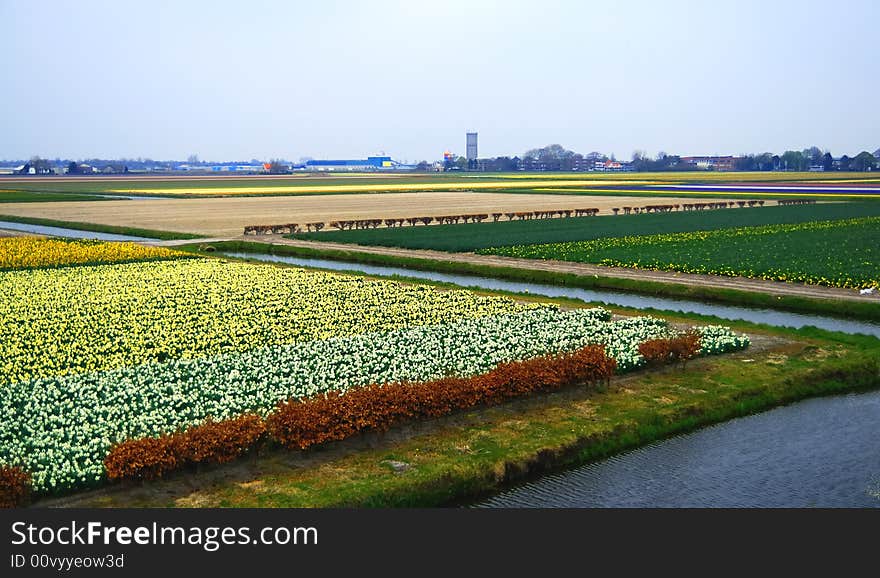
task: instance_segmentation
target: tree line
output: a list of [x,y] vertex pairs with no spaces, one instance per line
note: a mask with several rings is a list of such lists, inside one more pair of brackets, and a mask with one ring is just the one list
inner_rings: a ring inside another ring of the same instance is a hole
[[[852,157],[845,155],[837,158],[829,151],[814,146],[800,151],[788,150],[779,155],[769,152],[736,156],[733,160],[733,169],[740,171],[805,171],[812,170],[835,171],[867,171],[880,169],[880,148],[873,153],[863,151]],[[545,147],[528,150],[520,157],[501,156],[493,158],[479,159],[474,165],[461,156],[445,164],[445,170],[473,170],[489,172],[529,171],[573,171],[592,170],[597,162],[617,161],[613,154],[609,156],[595,151],[585,155],[566,149],[557,143]],[[632,155],[631,160],[624,163],[632,170],[642,172],[669,171],[695,171],[701,168],[677,155],[661,152],[653,158],[638,149]],[[428,170],[429,164],[425,160],[417,166],[421,170]]]

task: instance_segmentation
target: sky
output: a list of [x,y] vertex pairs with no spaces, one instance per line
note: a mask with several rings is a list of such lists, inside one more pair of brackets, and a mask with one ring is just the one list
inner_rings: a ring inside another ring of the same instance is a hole
[[383,152],[403,161],[437,160],[446,149],[464,155],[466,131],[479,131],[479,156],[522,155],[525,150],[555,143],[584,154],[594,150],[628,159],[635,150],[676,154],[732,154],[818,147],[838,155],[880,148],[880,52],[876,43],[880,4],[877,0],[696,2],[517,0],[226,2],[0,0],[0,158],[129,158],[227,160],[325,158],[360,158]]

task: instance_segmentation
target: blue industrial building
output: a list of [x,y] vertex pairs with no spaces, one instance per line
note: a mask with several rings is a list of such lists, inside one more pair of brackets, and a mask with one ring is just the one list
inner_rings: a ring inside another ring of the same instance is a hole
[[303,164],[294,168],[310,171],[372,171],[403,170],[416,168],[412,165],[405,165],[395,161],[390,156],[372,156],[365,159],[341,160],[310,160]]

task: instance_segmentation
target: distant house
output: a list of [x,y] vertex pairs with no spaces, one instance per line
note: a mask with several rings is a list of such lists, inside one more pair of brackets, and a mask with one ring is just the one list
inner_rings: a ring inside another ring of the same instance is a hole
[[23,165],[21,165],[15,168],[13,172],[20,175],[34,174],[36,173],[35,168],[31,167],[30,163],[26,163]]
[[735,170],[736,162],[739,157],[729,156],[693,156],[689,157],[681,157],[680,162],[683,164],[692,166],[697,169],[704,170],[729,171]]
[[101,171],[101,173],[106,174],[124,174],[129,172],[127,166],[119,164],[111,164],[104,167]]
[[92,174],[99,171],[93,167],[85,163],[79,163],[72,167],[65,170],[69,174]]
[[634,170],[632,163],[612,160],[603,160],[593,161],[592,171],[609,172],[628,172]]
[[7,167],[0,167],[0,174],[30,174],[27,172],[29,169],[29,164],[24,164],[26,165],[22,165]]

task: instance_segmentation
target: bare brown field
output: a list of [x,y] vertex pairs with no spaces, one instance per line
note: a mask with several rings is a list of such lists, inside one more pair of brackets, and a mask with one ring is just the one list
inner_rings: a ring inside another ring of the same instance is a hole
[[625,206],[642,207],[654,204],[671,204],[720,202],[725,199],[628,196],[553,195],[457,192],[404,193],[257,197],[194,198],[85,202],[17,203],[3,204],[2,213],[15,216],[92,223],[206,235],[211,237],[240,236],[247,225],[319,222],[338,220],[399,218],[459,214],[598,208],[601,214],[612,214],[611,208]]

